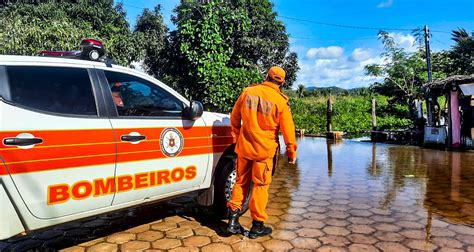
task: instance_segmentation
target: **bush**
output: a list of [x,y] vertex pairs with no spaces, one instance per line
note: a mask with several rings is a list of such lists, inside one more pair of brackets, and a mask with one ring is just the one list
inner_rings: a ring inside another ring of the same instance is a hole
[[[333,108],[332,127],[334,131],[341,131],[353,133],[358,133],[372,130],[371,115],[371,96],[337,96],[331,98],[333,102]],[[307,133],[314,134],[322,133],[326,132],[327,95],[318,97],[290,98],[292,112],[295,123],[296,129],[305,129]],[[409,111],[407,106],[391,103],[389,97],[379,95],[375,97],[377,102],[377,121],[378,129],[384,129],[388,130],[403,129],[411,126],[412,122],[409,118]]]

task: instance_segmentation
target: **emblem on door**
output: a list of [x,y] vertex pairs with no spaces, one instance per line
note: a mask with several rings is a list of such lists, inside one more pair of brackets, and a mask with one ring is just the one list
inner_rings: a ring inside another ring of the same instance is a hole
[[172,157],[179,155],[183,148],[184,144],[184,139],[180,131],[174,128],[165,128],[161,134],[160,139],[160,144],[161,150],[165,156]]

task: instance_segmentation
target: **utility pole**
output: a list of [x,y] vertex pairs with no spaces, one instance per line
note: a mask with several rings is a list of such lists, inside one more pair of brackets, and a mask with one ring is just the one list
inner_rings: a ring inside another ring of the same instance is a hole
[[372,130],[376,130],[377,123],[376,116],[376,100],[374,97],[372,100]]
[[[426,59],[428,74],[428,82],[432,83],[432,74],[431,63],[430,42],[430,38],[429,29],[427,25],[425,25],[424,30],[425,43]],[[426,96],[427,113],[428,117],[428,126],[434,126],[436,122],[433,122],[433,113],[432,115],[433,110],[432,103],[431,99],[432,99],[429,93],[427,93]]]

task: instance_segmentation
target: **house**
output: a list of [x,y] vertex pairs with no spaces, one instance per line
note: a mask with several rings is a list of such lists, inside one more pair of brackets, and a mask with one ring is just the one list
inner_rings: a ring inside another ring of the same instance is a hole
[[[429,124],[425,127],[424,140],[425,145],[436,143],[446,143],[448,148],[457,149],[464,147],[472,147],[472,140],[474,136],[474,74],[472,75],[456,75],[424,84],[423,89],[426,96],[430,101],[432,109],[428,109],[428,118],[432,118]],[[446,96],[446,105],[444,109],[440,107],[437,101],[440,96]]]

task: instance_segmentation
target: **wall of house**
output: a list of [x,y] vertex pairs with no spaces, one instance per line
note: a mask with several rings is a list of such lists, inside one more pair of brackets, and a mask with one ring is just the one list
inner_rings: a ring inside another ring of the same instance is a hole
[[471,107],[471,139],[474,139],[474,96],[471,96],[471,105],[470,103]]

